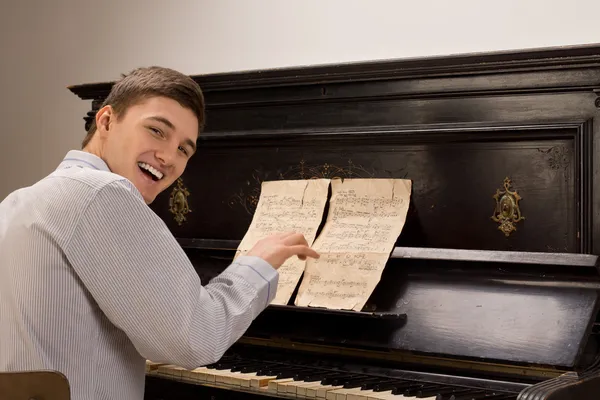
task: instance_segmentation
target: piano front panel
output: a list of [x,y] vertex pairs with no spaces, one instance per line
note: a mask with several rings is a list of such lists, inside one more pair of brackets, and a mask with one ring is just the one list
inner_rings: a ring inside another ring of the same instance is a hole
[[[596,335],[589,342],[587,338],[600,306],[598,299],[600,284],[595,269],[570,267],[562,271],[554,266],[533,266],[514,264],[491,264],[479,262],[462,263],[446,261],[434,262],[429,260],[393,259],[388,262],[379,283],[362,310],[369,312],[406,314],[406,319],[382,318],[355,318],[334,313],[297,312],[293,308],[269,307],[257,317],[244,336],[248,338],[269,339],[273,342],[306,343],[349,348],[365,348],[378,351],[393,351],[411,352],[436,357],[458,357],[474,360],[482,359],[528,365],[553,365],[563,368],[572,368],[578,364],[586,365],[594,361],[587,358],[586,348],[595,344]],[[205,285],[232,261],[233,251],[187,249],[188,253]]]
[[[189,192],[188,202],[192,212],[186,215],[186,221],[180,224],[169,210],[170,189],[160,196],[153,207],[177,237],[190,238],[241,240],[249,226],[260,191],[261,181],[285,179],[336,178],[404,178],[413,180],[412,203],[408,219],[398,243],[402,246],[478,249],[577,252],[580,247],[578,208],[580,194],[576,185],[579,168],[576,159],[576,130],[541,129],[531,133],[522,132],[518,143],[512,139],[516,132],[476,133],[458,133],[453,137],[454,143],[432,143],[435,134],[420,133],[418,138],[397,132],[374,137],[368,134],[343,138],[333,134],[318,138],[302,135],[267,140],[213,139],[202,142],[198,152],[181,179]],[[524,220],[515,223],[516,230],[507,236],[499,228],[500,224],[491,220],[497,201],[493,198],[497,190],[504,190],[505,177],[510,179],[511,190],[516,190],[522,198],[519,204]]]
[[460,357],[473,360],[491,360],[528,365],[553,365],[571,369],[580,363],[583,351],[588,344],[586,339],[590,329],[590,322],[598,311],[598,283],[586,289],[580,283],[566,284],[562,287],[536,282],[516,282],[508,275],[500,278],[472,277],[444,275],[423,277],[406,275],[406,270],[411,268],[409,259],[404,262],[389,264],[376,290],[367,303],[367,308],[381,312],[406,313],[406,321],[386,320],[361,321],[350,318],[304,313],[295,313],[289,310],[268,309],[260,315],[246,333],[246,337],[269,338],[284,338],[304,343],[324,344],[354,348],[365,347],[376,350],[399,350],[440,357]]

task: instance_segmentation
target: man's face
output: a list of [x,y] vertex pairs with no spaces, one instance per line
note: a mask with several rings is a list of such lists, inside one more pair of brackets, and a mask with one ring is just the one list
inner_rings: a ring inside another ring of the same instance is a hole
[[104,137],[102,152],[102,157],[107,163],[111,171],[124,177],[131,181],[141,193],[146,203],[150,204],[158,194],[170,186],[183,172],[189,159],[195,152],[198,133],[198,120],[193,112],[171,99],[163,97],[153,97],[131,107],[118,119],[111,108],[103,109],[104,115],[100,115],[97,133]]

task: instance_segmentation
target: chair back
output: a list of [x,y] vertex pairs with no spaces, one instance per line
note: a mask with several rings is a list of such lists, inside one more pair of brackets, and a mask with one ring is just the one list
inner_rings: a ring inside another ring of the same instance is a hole
[[36,371],[0,372],[0,400],[70,400],[70,387],[67,379],[61,372],[53,371],[40,370]]

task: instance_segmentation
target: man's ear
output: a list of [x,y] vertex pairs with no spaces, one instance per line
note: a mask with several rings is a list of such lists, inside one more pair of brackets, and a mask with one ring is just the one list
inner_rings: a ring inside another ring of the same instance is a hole
[[105,137],[110,131],[112,127],[112,123],[113,123],[116,117],[114,110],[111,105],[106,105],[99,110],[96,114],[96,122],[97,132],[101,137]]

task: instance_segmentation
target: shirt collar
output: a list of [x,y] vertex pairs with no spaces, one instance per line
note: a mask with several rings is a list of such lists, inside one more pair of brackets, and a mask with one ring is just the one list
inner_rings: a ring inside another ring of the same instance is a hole
[[82,168],[90,168],[98,170],[108,171],[110,172],[108,165],[99,157],[91,153],[83,151],[77,150],[70,150],[63,159],[58,168],[63,168],[72,166],[76,166]]

